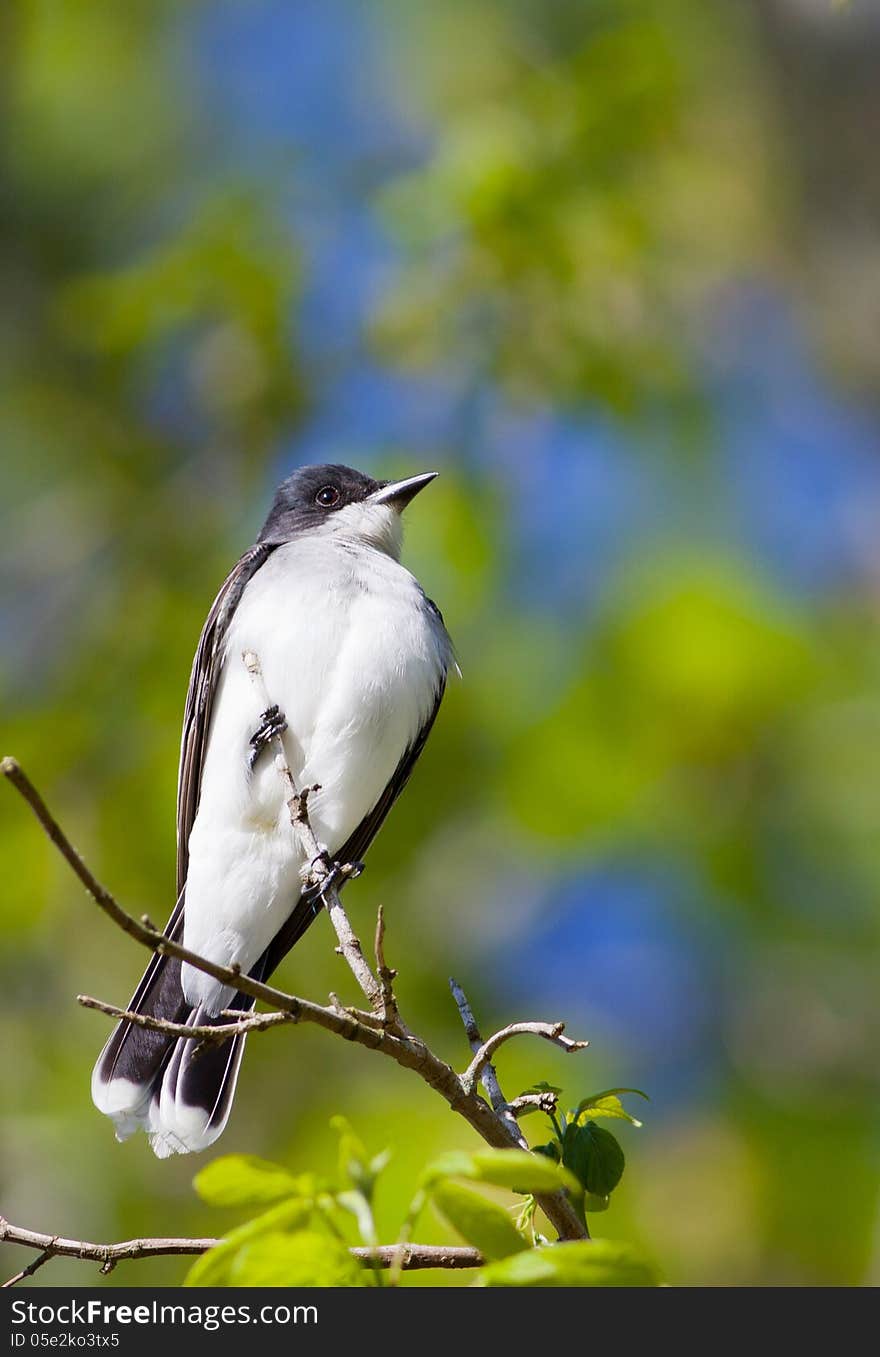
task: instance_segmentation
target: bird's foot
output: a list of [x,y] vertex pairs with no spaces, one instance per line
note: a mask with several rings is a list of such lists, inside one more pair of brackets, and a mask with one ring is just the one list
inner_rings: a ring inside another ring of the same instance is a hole
[[250,749],[248,760],[249,771],[253,769],[260,755],[267,746],[287,729],[287,720],[277,705],[273,705],[261,714],[261,723],[249,740]]
[[[312,880],[304,892],[305,898],[312,897],[314,912],[319,912],[326,894],[330,889],[344,885],[346,881],[356,878],[365,870],[365,864],[359,861],[342,863],[331,859],[323,854],[312,863],[310,875]],[[316,868],[320,869],[317,873]]]
[[365,869],[365,864],[359,861],[349,862],[340,862],[335,860],[330,862],[329,873],[322,883],[322,891],[332,886],[340,885],[361,875]]

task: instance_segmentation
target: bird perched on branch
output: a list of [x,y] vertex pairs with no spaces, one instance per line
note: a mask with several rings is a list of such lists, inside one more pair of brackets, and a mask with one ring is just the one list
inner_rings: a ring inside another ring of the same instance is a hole
[[[310,825],[332,859],[351,863],[362,858],[413,769],[437,715],[453,655],[440,612],[400,561],[402,511],[437,473],[383,483],[342,465],[302,467],[281,484],[256,544],[241,557],[223,584],[209,612],[195,655],[184,715],[177,808],[178,898],[166,934],[201,956],[264,981],[310,925],[319,904],[301,885],[306,863],[290,822],[283,782],[266,748],[280,734],[296,787],[318,786],[309,799]],[[158,1157],[204,1149],[216,1140],[228,1120],[245,1041],[243,1034],[194,1054],[196,1043],[123,1022],[116,1027],[93,1070],[92,1093],[96,1106],[114,1120],[120,1140],[143,1127]],[[246,1013],[254,1001],[175,958],[155,956],[128,1007],[140,1013],[192,1026],[225,1021],[223,1011]],[[273,707],[264,711],[242,657],[256,654]]]

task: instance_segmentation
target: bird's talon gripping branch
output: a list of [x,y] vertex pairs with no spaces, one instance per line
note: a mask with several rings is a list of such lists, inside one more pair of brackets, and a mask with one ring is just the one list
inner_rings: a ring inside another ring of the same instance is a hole
[[332,890],[361,875],[364,869],[364,864],[360,862],[346,863],[331,860],[328,854],[322,851],[311,862],[307,874],[306,894],[314,893],[318,904]]
[[283,735],[287,728],[287,720],[277,704],[273,704],[261,713],[261,723],[249,740],[250,749],[248,760],[249,770],[253,770],[262,752],[276,739]]

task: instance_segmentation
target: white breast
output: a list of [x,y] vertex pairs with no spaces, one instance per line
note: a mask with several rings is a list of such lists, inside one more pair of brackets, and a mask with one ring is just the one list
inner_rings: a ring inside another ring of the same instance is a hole
[[[186,945],[219,962],[252,966],[290,913],[299,895],[301,861],[296,851],[279,775],[268,754],[247,774],[248,742],[260,719],[260,703],[241,658],[246,649],[258,653],[269,696],[284,711],[289,727],[283,739],[296,785],[320,784],[321,790],[309,803],[313,828],[332,854],[337,851],[378,801],[405,752],[430,715],[450,659],[448,638],[411,573],[381,551],[331,540],[308,538],[279,547],[246,587],[229,629],[206,755],[199,808],[192,831],[186,897]],[[220,1007],[228,1001],[215,981],[184,967],[184,987],[188,1000]]]

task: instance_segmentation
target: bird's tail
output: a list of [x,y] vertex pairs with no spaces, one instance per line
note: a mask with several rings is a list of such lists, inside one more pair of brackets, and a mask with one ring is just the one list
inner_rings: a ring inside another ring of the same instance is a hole
[[[220,1136],[228,1120],[243,1052],[245,1036],[198,1049],[200,1043],[121,1021],[115,1028],[97,1062],[92,1075],[92,1097],[97,1108],[113,1119],[119,1141],[142,1129],[146,1131],[157,1157],[203,1150]],[[129,1006],[130,1011],[190,1026],[227,1022],[187,1003],[181,985],[181,963],[174,957],[154,956]],[[180,941],[183,930],[183,904],[182,897],[168,925],[168,935]],[[247,996],[237,993],[228,1008],[248,1013],[254,1004]]]

